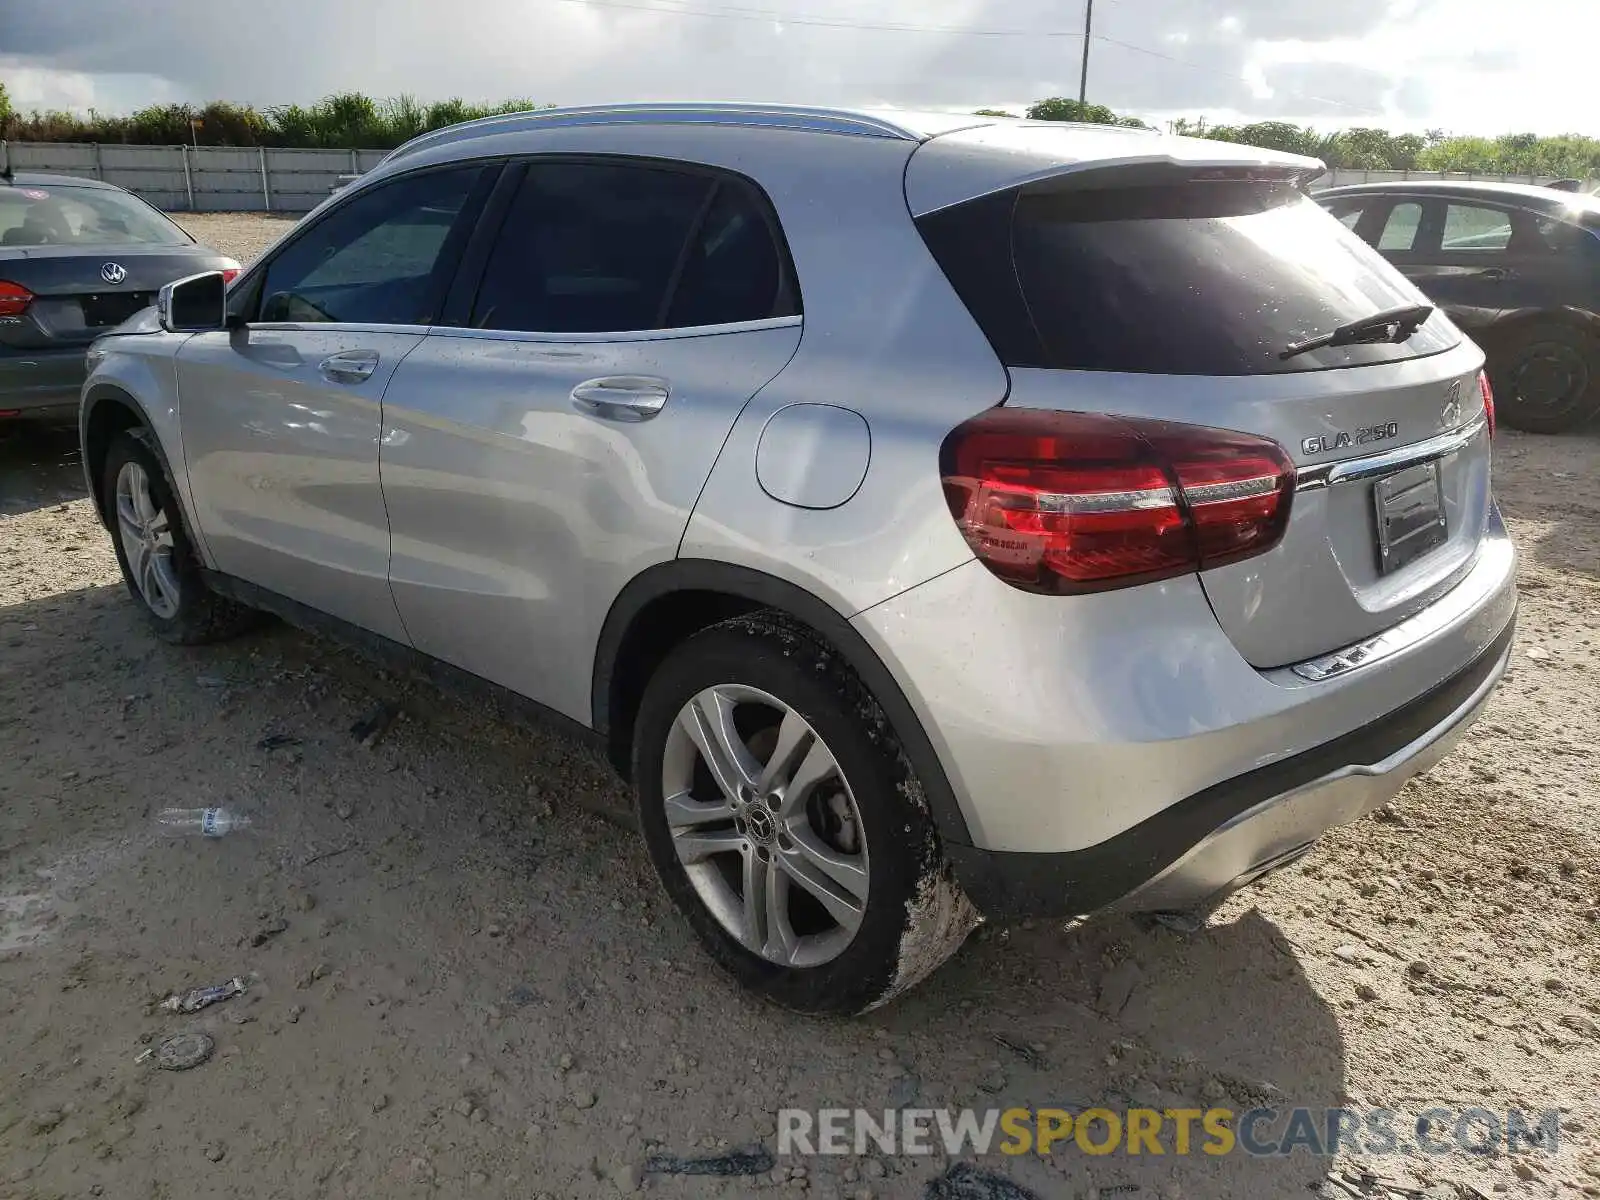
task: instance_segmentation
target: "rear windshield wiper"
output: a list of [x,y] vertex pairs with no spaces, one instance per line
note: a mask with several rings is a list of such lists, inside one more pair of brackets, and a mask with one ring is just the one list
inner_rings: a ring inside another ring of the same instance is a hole
[[1432,305],[1421,304],[1383,310],[1339,327],[1329,333],[1294,343],[1280,353],[1281,360],[1288,360],[1305,353],[1322,348],[1385,342],[1396,343],[1407,341],[1434,312]]

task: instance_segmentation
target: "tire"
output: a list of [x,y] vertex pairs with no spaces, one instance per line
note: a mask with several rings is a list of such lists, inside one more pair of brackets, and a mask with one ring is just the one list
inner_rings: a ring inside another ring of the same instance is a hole
[[[748,990],[785,1008],[813,1015],[853,1015],[880,1006],[927,976],[957,950],[980,918],[951,874],[920,786],[879,706],[835,652],[815,634],[776,613],[762,612],[707,628],[672,651],[646,686],[635,728],[633,763],[640,824],[662,885],[714,959]],[[757,783],[736,806],[714,776],[703,747],[729,745],[708,732],[715,727],[734,730],[743,774],[723,773]],[[745,905],[749,881],[771,876],[771,888],[756,891],[768,903]],[[776,785],[763,796],[760,775],[781,761]],[[689,862],[712,845],[718,852]]]
[[174,644],[191,645],[220,641],[259,625],[263,615],[215,594],[206,587],[170,485],[146,430],[135,428],[118,433],[109,447],[101,479],[102,494],[118,561],[130,595],[139,603],[158,638]]
[[1552,434],[1575,430],[1600,413],[1600,340],[1563,325],[1536,325],[1513,331],[1493,349],[1490,372],[1496,399],[1496,415],[1506,426],[1528,432]]

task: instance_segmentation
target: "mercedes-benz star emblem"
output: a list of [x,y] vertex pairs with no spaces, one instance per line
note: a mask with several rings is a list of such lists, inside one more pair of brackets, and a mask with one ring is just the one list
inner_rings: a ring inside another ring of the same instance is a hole
[[127,278],[127,271],[123,266],[115,262],[105,262],[100,269],[100,275],[105,282],[113,285],[120,284]]
[[1459,380],[1452,383],[1446,394],[1446,399],[1440,413],[1440,428],[1447,430],[1452,429],[1460,423],[1462,418],[1462,385]]

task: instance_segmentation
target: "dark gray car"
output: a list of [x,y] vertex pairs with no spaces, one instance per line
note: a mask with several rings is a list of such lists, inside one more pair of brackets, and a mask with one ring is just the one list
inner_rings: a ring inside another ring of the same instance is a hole
[[1477,340],[1486,352],[1500,416],[1509,426],[1535,432],[1560,432],[1578,427],[1600,412],[1600,198],[1552,188],[1497,183],[1428,181],[1363,184],[1324,190],[1315,198],[1386,257]]
[[202,271],[221,270],[231,278],[240,264],[202,245],[154,208],[122,189],[98,181],[53,175],[19,173],[0,179],[0,422],[19,418],[74,420],[86,371],[84,353],[89,342],[155,302],[156,291],[167,282]]

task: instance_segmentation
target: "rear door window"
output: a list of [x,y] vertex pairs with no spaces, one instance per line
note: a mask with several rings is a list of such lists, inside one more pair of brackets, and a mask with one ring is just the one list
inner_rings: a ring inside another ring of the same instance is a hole
[[625,163],[531,162],[505,218],[474,301],[470,324],[477,328],[540,333],[619,333],[735,323],[797,313],[791,294],[787,261],[764,203],[749,184],[702,172]]
[[1422,205],[1417,202],[1399,202],[1394,205],[1390,211],[1378,239],[1377,246],[1380,251],[1393,252],[1408,252],[1415,248],[1422,219]]
[[1328,348],[1283,359],[1285,348],[1383,310],[1424,303],[1423,297],[1369,246],[1289,182],[1188,181],[1171,185],[1067,190],[1033,187],[930,214],[918,224],[953,283],[1007,365],[1095,371],[1209,375],[1254,375],[1395,361],[1446,349],[1457,341],[1445,322],[1432,319],[1406,342]]
[[1486,253],[1504,252],[1510,248],[1514,231],[1511,211],[1506,210],[1451,202],[1445,208],[1441,239],[1441,249],[1448,253],[1480,251]]

